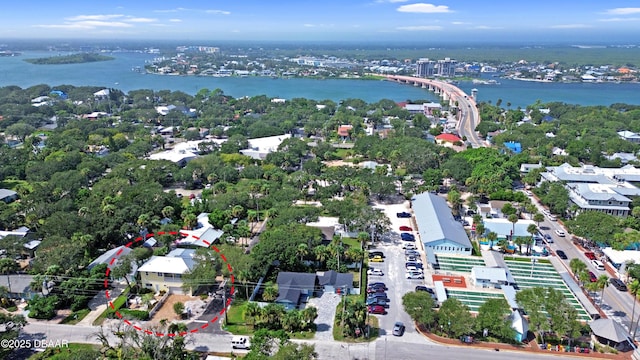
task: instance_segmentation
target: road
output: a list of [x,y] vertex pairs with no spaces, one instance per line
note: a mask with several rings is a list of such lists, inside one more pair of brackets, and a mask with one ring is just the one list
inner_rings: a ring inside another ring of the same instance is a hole
[[475,100],[456,86],[452,84],[442,81],[406,76],[389,75],[389,79],[413,83],[427,84],[438,87],[448,94],[451,103],[457,104],[460,113],[457,125],[457,130],[460,137],[465,137],[473,148],[483,147],[487,145],[478,135],[475,130],[476,127],[480,121],[479,115]]
[[[547,233],[551,235],[554,242],[548,245],[553,251],[562,250],[567,254],[568,260],[559,260],[569,273],[570,272],[569,263],[572,258],[578,258],[584,262],[587,266],[588,270],[593,272],[596,276],[605,275],[612,277],[609,273],[597,269],[592,265],[590,260],[574,245],[568,232],[562,225],[556,221],[550,221],[546,216],[545,219],[540,225],[542,233]],[[611,318],[620,323],[628,330],[630,330],[631,321],[631,317],[633,310],[633,297],[627,292],[621,292],[612,286],[608,286],[604,292],[604,299],[601,304],[601,292],[594,293],[590,294],[594,304],[601,308],[608,318]],[[636,306],[634,317],[637,323],[640,312],[640,306]],[[534,197],[532,201],[537,207],[541,213],[543,207]],[[567,235],[563,237],[558,236],[554,230],[563,230]],[[640,338],[640,332],[637,333],[636,339]]]
[[[407,333],[402,337],[396,337],[389,335],[384,335],[375,341],[370,343],[350,344],[324,340],[294,341],[298,343],[314,344],[320,359],[364,359],[375,360],[398,359],[423,359],[431,355],[437,358],[460,360],[475,359],[479,360],[512,359],[516,356],[521,360],[546,359],[551,354],[556,357],[557,353],[545,353],[536,354],[523,352],[497,351],[484,349],[443,345],[435,343],[413,331]],[[22,337],[28,339],[66,340],[67,342],[100,344],[95,335],[99,328],[91,326],[62,325],[39,322],[31,322],[24,329]],[[187,348],[191,350],[228,353],[232,351],[230,343],[232,335],[197,333],[192,335],[192,341],[188,343]],[[117,343],[116,336],[106,330],[111,345]],[[242,350],[232,350],[236,353],[242,353],[247,352]],[[559,358],[571,358],[561,356]]]

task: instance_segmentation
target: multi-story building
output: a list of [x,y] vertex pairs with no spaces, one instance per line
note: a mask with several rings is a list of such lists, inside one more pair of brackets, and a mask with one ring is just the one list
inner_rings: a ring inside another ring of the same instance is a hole
[[458,61],[448,58],[442,59],[437,61],[426,58],[422,58],[417,61],[417,68],[416,75],[419,77],[430,77],[434,76],[447,77],[453,77],[455,74],[455,70],[458,65]]
[[565,183],[572,203],[579,207],[581,211],[598,211],[617,216],[623,217],[628,215],[630,210],[631,197],[640,196],[640,189],[633,184],[640,181],[640,170],[630,165],[619,168],[601,168],[590,165],[583,165],[579,167],[574,167],[566,163],[556,167],[547,167],[545,172],[541,173],[541,181],[561,181]]

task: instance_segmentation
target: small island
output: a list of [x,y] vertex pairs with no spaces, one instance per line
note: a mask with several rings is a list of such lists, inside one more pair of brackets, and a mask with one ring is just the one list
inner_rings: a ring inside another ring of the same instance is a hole
[[42,58],[37,58],[25,59],[24,61],[34,64],[72,64],[93,62],[106,61],[115,59],[114,57],[106,56],[98,54],[92,53],[79,53],[77,54],[68,55],[62,56],[57,56]]

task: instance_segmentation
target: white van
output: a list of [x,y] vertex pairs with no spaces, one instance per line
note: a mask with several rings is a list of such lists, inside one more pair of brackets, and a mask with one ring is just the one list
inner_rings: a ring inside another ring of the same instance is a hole
[[592,260],[591,262],[594,267],[598,270],[603,271],[605,270],[605,266],[604,265],[601,261],[597,260]]
[[250,347],[250,341],[248,337],[242,336],[234,336],[231,341],[232,347],[234,349],[249,349]]

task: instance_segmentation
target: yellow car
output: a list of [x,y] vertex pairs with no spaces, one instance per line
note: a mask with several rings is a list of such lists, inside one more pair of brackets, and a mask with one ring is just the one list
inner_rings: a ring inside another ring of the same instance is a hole
[[384,260],[381,256],[377,255],[373,257],[368,261],[375,262],[384,262]]

